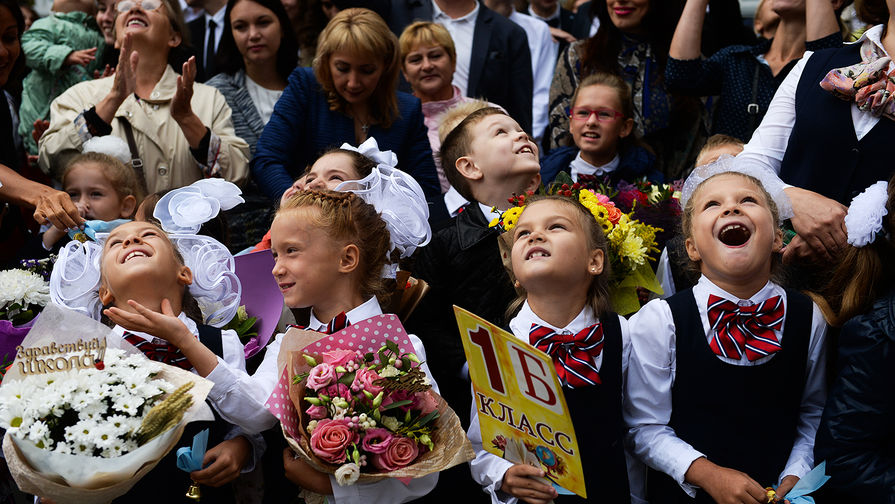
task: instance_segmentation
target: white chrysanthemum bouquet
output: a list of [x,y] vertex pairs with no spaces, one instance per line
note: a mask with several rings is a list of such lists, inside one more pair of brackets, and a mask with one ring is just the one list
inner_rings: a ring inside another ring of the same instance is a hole
[[[22,269],[0,270],[0,380],[2,380],[5,369],[12,361],[15,355],[15,348],[21,343],[28,331],[33,320],[49,301],[49,282],[41,275],[34,271]],[[40,261],[27,261],[36,265]]]

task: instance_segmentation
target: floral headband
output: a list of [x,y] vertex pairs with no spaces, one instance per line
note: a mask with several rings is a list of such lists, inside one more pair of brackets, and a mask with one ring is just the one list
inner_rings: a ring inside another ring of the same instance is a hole
[[[193,281],[188,290],[196,300],[202,313],[203,323],[220,328],[232,319],[240,304],[241,286],[236,274],[233,256],[225,246],[211,237],[196,234],[203,223],[217,216],[220,210],[227,210],[244,201],[237,186],[221,179],[205,179],[185,187],[171,191],[159,200],[153,214],[183,258],[185,264],[193,273]],[[99,321],[103,307],[99,297],[102,251],[109,233],[96,233],[96,241],[70,242],[61,250],[50,279],[50,294],[54,303],[74,309]]]
[[[426,199],[421,187],[412,176],[396,168],[398,158],[392,151],[380,151],[376,140],[371,137],[356,148],[346,143],[341,146],[342,149],[358,152],[378,163],[369,175],[360,180],[343,182],[334,190],[353,192],[366,202],[374,206],[386,224],[390,233],[391,250],[397,250],[402,258],[410,257],[417,248],[425,245],[431,240],[431,229],[428,222],[429,213]],[[394,279],[397,269],[397,264],[387,264],[383,276]]]
[[847,240],[850,245],[857,247],[863,247],[874,242],[878,233],[883,229],[883,218],[888,212],[886,205],[888,198],[888,183],[884,181],[878,181],[853,198],[848,210],[845,220],[847,231]]

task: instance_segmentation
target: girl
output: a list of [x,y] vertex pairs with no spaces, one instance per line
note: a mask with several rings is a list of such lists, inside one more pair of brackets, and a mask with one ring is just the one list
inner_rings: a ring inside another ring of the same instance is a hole
[[662,175],[654,169],[655,156],[640,144],[634,132],[633,105],[630,88],[621,77],[606,73],[597,73],[584,78],[571,99],[569,130],[575,145],[555,149],[541,162],[541,178],[546,184],[552,181],[561,170],[569,172],[573,181],[586,184],[600,181],[607,175],[613,185],[620,180],[632,182],[645,176],[652,181],[662,182]]
[[[627,321],[610,310],[608,291],[609,266],[606,237],[590,212],[574,200],[555,196],[532,200],[521,214],[513,233],[512,261],[514,274],[527,295],[517,316],[511,320],[510,327],[515,336],[549,352],[548,347],[565,335],[575,335],[575,355],[567,354],[567,344],[557,345],[556,352],[551,353],[564,386],[563,390],[582,452],[582,460],[588,496],[599,495],[609,503],[630,502],[628,478],[622,442],[624,431],[622,416],[623,379],[630,349]],[[523,464],[513,464],[483,450],[477,413],[474,407],[469,435],[477,456],[470,464],[473,476],[492,497],[492,502],[505,502],[506,494],[536,504],[546,503],[558,496],[551,486],[537,482],[531,477],[545,475],[541,469]],[[564,372],[563,363],[576,367],[576,374],[588,376],[586,380]],[[578,497],[562,497],[559,502],[584,502]],[[571,360],[578,357],[579,365]]]
[[895,479],[895,453],[891,440],[895,434],[890,419],[895,403],[895,393],[879,384],[893,383],[895,368],[895,325],[892,315],[895,311],[895,297],[892,290],[893,239],[895,207],[895,177],[887,182],[878,182],[852,201],[846,220],[850,244],[832,278],[830,304],[836,308],[835,319],[840,323],[845,321],[839,340],[837,376],[833,383],[818,432],[815,451],[817,460],[827,460],[829,502],[843,502],[850,500],[893,504],[892,483]]
[[[77,156],[69,163],[62,176],[63,189],[68,193],[82,217],[88,220],[98,220],[109,221],[125,218],[131,218],[144,197],[143,190],[134,170],[110,155],[96,152],[88,152]],[[65,232],[54,227],[44,232],[42,238],[43,247],[47,250],[52,250],[59,240],[65,236]]]
[[775,484],[781,497],[814,465],[813,441],[825,399],[826,324],[819,309],[805,296],[770,280],[783,241],[778,224],[778,206],[757,179],[743,173],[722,171],[727,165],[721,162],[696,169],[686,182],[681,201],[684,206],[682,225],[687,255],[702,274],[696,285],[665,300],[650,301],[631,320],[632,354],[628,377],[625,419],[629,427],[628,442],[635,456],[653,469],[647,478],[647,497],[652,504],[692,502],[740,502],[752,504],[768,501],[764,488]]

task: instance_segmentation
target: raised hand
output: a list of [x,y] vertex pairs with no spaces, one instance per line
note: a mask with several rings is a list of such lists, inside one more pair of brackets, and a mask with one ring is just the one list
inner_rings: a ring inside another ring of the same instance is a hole
[[108,95],[96,105],[96,113],[104,122],[111,124],[116,112],[125,99],[136,91],[136,70],[139,60],[139,53],[133,50],[132,34],[126,34],[119,55],[119,60],[114,73],[115,78]]
[[126,311],[120,308],[114,307],[109,308],[103,311],[113,322],[131,331],[143,332],[165,340],[178,347],[195,338],[183,322],[173,312],[169,299],[164,299],[161,304],[161,312],[154,311],[133,300],[128,300],[128,304],[135,309],[136,313]]
[[79,50],[70,52],[63,62],[63,66],[71,66],[78,65],[85,66],[95,59],[97,50],[98,48],[94,47],[89,49]]
[[197,68],[194,55],[188,61],[183,64],[182,73],[177,79],[177,85],[174,96],[171,102],[171,117],[180,123],[193,115],[191,107],[191,101],[193,94],[193,86],[197,72]]

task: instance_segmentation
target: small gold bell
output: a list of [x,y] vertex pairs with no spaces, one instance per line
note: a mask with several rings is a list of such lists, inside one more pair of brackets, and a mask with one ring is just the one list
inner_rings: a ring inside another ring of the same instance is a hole
[[778,501],[778,498],[775,490],[771,488],[766,488],[767,503],[774,503]]
[[193,480],[192,483],[188,489],[187,493],[184,495],[189,499],[197,501],[197,502],[201,500],[200,485]]

